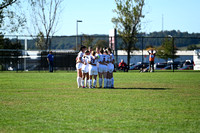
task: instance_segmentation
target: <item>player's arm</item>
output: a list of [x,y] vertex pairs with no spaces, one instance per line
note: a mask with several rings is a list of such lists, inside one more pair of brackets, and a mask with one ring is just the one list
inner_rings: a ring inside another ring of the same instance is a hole
[[108,64],[109,62],[109,58],[107,56],[106,59],[105,63]]
[[84,56],[83,55],[82,60],[84,65],[88,64],[86,62],[86,57]]
[[115,62],[114,58],[112,61],[112,64],[116,63]]
[[155,56],[157,52],[156,49],[154,54]]
[[88,64],[92,64],[91,61],[91,57],[89,57],[88,62]]
[[99,62],[100,64],[104,64],[101,58],[100,57]]
[[78,57],[77,63],[78,62],[79,63],[83,63],[81,60],[82,57]]
[[99,56],[95,56],[95,59],[99,59]]
[[99,56],[99,63],[103,65],[104,65],[103,58],[102,56]]
[[47,62],[49,63],[50,62],[49,59],[49,54],[47,57]]

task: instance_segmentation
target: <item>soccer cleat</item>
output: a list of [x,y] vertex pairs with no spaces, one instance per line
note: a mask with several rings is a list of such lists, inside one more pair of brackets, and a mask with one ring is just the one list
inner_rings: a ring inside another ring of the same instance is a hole
[[82,86],[82,88],[87,88],[84,86]]

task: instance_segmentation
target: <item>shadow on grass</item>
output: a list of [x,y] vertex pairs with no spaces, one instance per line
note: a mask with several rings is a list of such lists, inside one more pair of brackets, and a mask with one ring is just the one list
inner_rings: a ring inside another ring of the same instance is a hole
[[105,88],[108,89],[128,89],[141,90],[169,90],[169,88],[123,88],[118,87],[114,88]]

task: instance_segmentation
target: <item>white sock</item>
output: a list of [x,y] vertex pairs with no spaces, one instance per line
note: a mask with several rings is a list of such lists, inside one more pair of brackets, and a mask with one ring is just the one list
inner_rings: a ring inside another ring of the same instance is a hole
[[88,81],[86,77],[85,82],[85,87],[87,87],[87,82],[88,84],[87,80]]
[[93,84],[94,88],[96,85],[96,80],[94,79]]
[[82,78],[81,83],[82,88],[84,85],[84,80]]
[[81,83],[82,79],[83,78],[79,77],[79,84],[81,87]]
[[102,87],[102,78],[99,78],[99,87]]
[[111,82],[111,87],[114,87],[114,77],[112,77]]
[[109,88],[111,85],[111,79],[107,79],[109,80],[106,82],[108,82],[107,85]]
[[91,89],[92,85],[92,80],[89,80],[89,86]]
[[107,87],[107,80],[108,79],[104,78],[104,87]]
[[109,84],[109,79],[107,79],[107,83],[106,85],[108,88]]
[[77,84],[79,88],[81,85],[81,77],[77,77]]
[[87,81],[88,87],[91,87],[88,85],[90,85],[89,81],[90,82],[89,78]]

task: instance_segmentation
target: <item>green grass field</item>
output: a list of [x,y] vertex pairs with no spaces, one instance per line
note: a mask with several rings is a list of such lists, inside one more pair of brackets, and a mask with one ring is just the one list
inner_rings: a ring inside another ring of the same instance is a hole
[[77,89],[76,80],[76,73],[72,72],[63,72],[49,73],[45,72],[21,73],[0,72],[0,132],[57,132],[124,132],[176,132],[200,132],[200,72],[178,72],[174,73],[170,72],[140,73],[124,73],[120,72],[114,73],[115,83],[116,89]]

